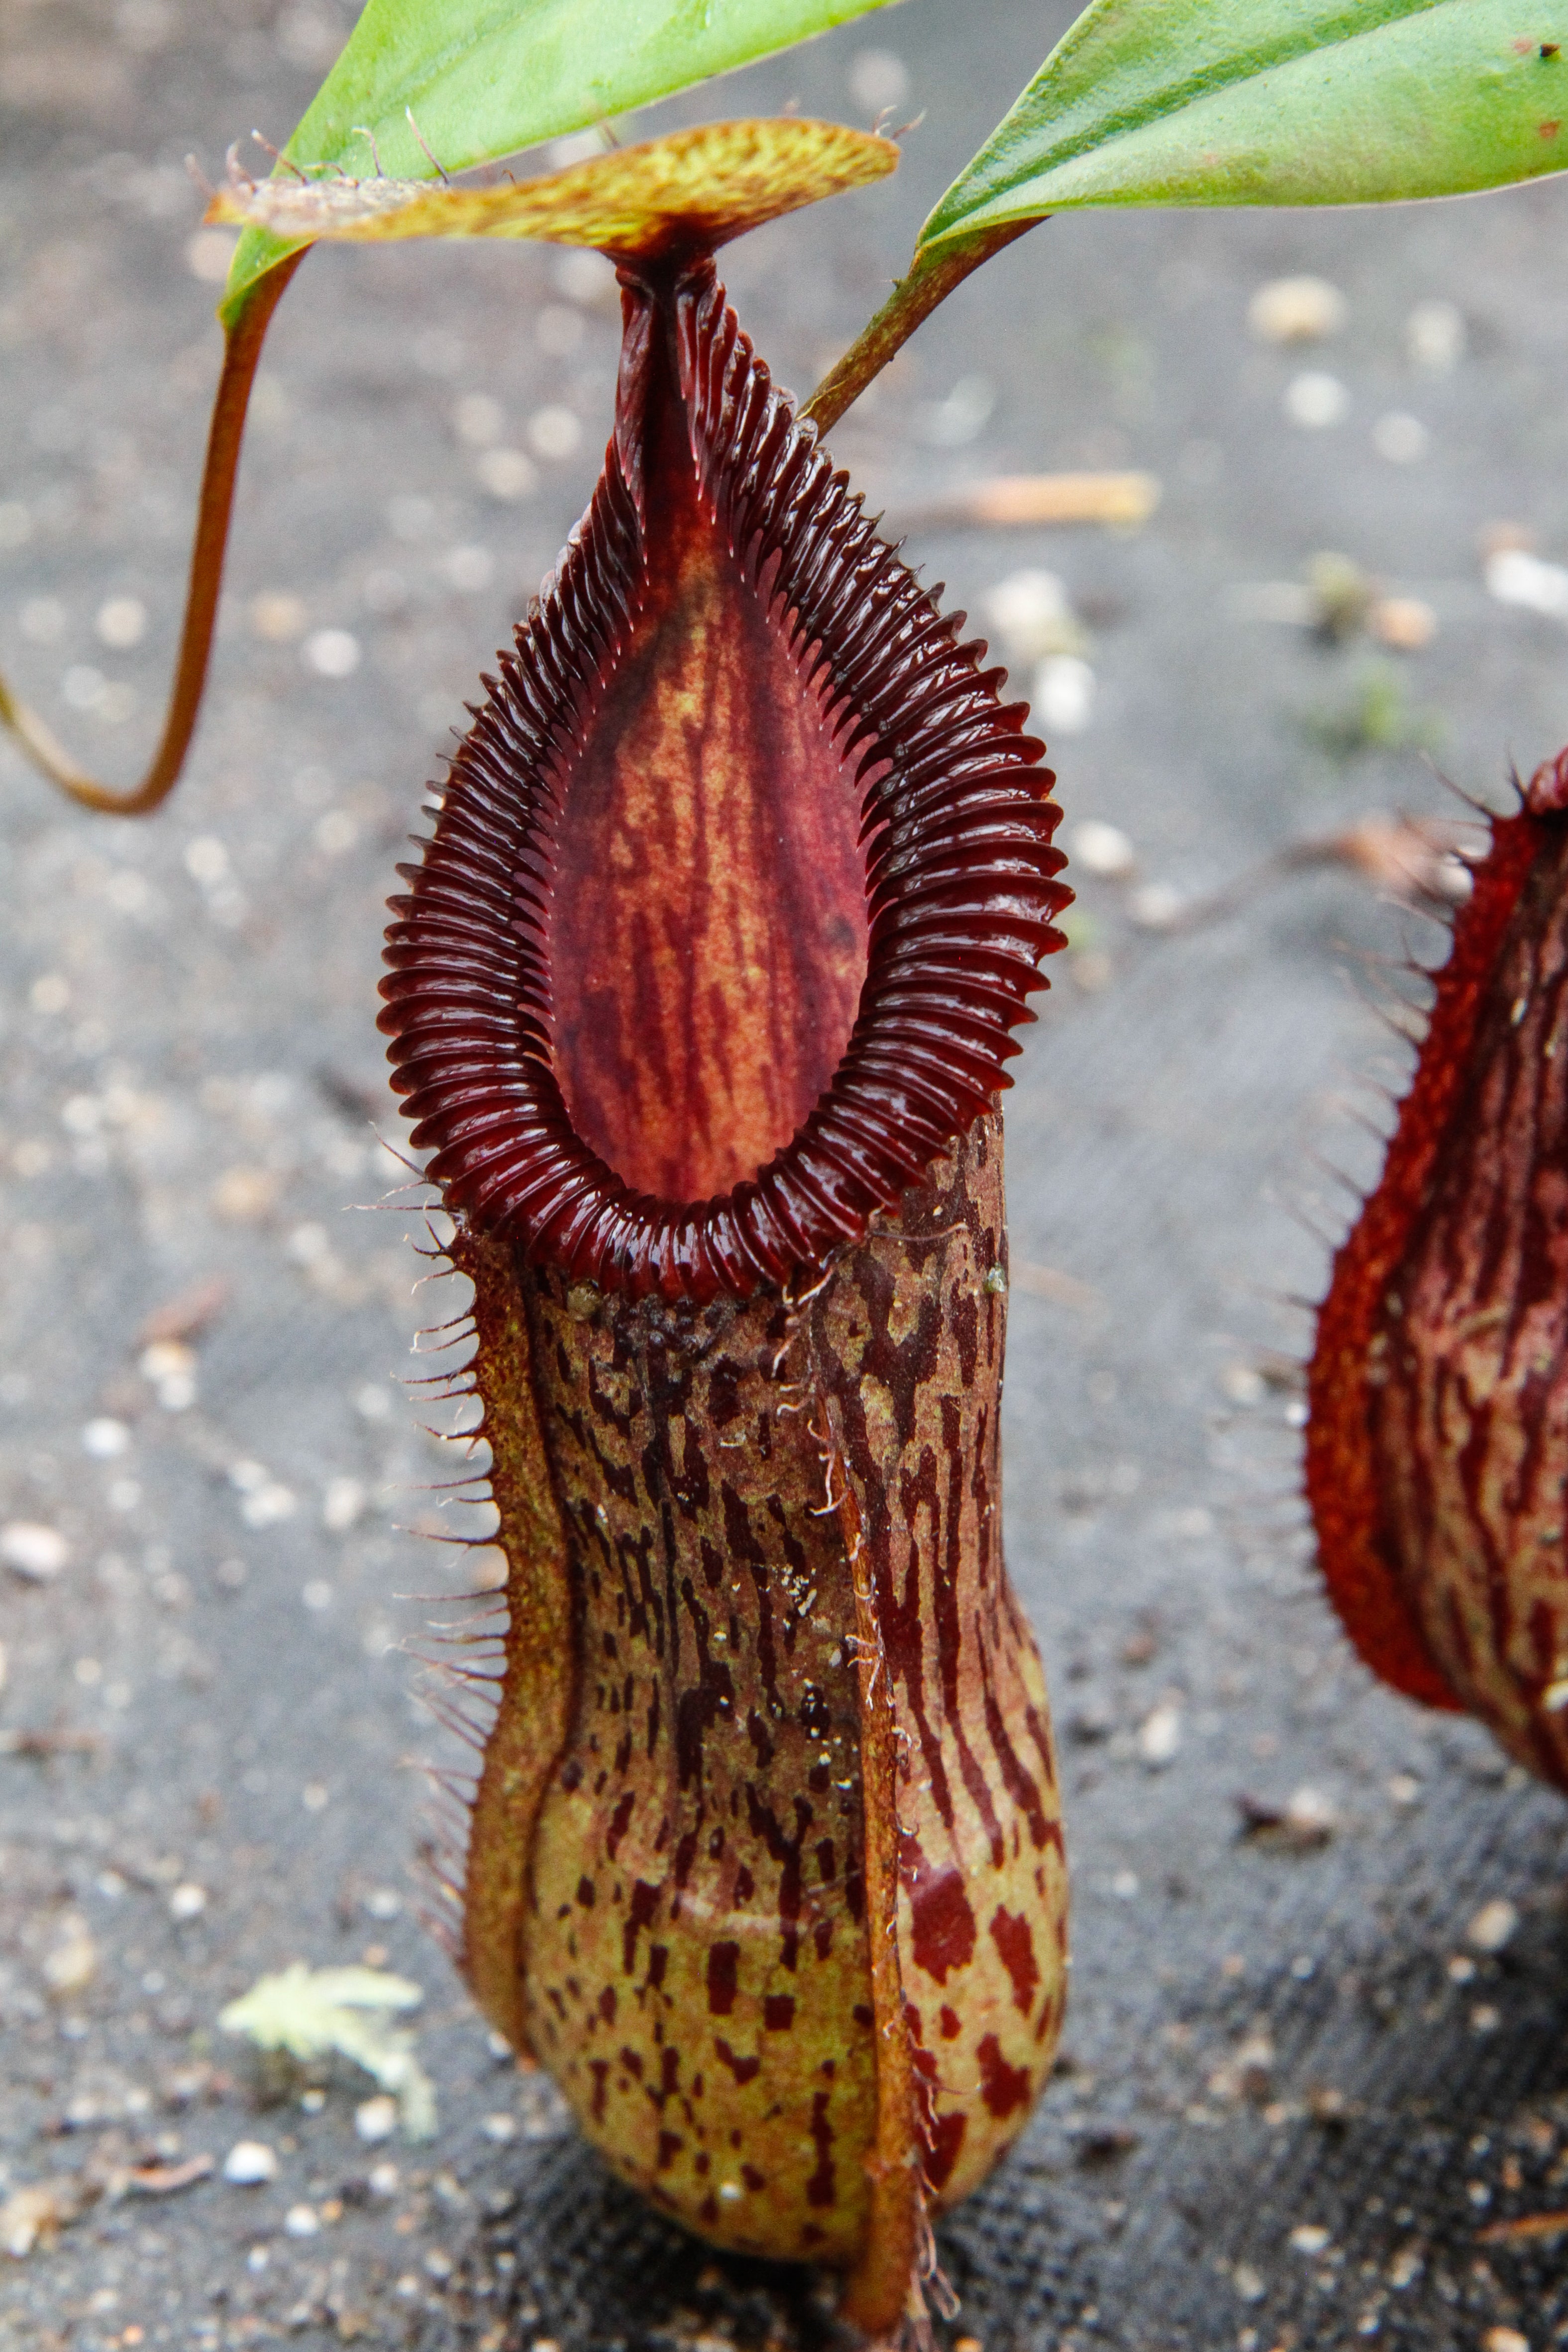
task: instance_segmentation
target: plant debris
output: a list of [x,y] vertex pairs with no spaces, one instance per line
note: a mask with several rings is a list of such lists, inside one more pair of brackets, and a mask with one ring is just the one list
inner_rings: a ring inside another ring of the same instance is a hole
[[1568,2235],[1568,2210],[1557,2210],[1520,2217],[1490,2224],[1478,2233],[1479,2243],[1486,2244],[1504,2244],[1534,2242],[1552,2242]]
[[924,504],[901,510],[900,520],[904,529],[1029,526],[1095,525],[1134,530],[1149,520],[1160,503],[1163,487],[1154,474],[1132,472],[1070,472],[984,478],[960,485]]
[[1268,281],[1257,289],[1249,307],[1249,327],[1258,340],[1278,345],[1317,341],[1338,332],[1347,320],[1348,306],[1342,290],[1318,276],[1303,274]]
[[107,1744],[101,1733],[64,1727],[9,1727],[0,1731],[0,1756],[43,1759],[68,1753],[93,1754],[101,1752]]
[[68,1564],[70,1551],[64,1537],[55,1528],[42,1523],[17,1520],[0,1527],[0,1560],[28,1583],[49,1583],[58,1577]]
[[78,2178],[61,2176],[46,2182],[28,2185],[14,2190],[0,2207],[0,2251],[16,2260],[24,2259],[38,2246],[49,2246],[61,2231],[78,2220],[93,2198]]
[[1151,884],[1134,894],[1128,910],[1140,928],[1171,933],[1191,931],[1234,914],[1270,887],[1293,874],[1337,867],[1356,875],[1400,903],[1431,912],[1459,905],[1471,894],[1472,876],[1465,851],[1476,841],[1476,827],[1440,818],[1414,818],[1396,813],[1375,813],[1333,833],[1294,841],[1210,893],[1186,899],[1165,883]]
[[1416,708],[1407,700],[1403,681],[1388,665],[1376,663],[1366,666],[1354,681],[1348,699],[1337,707],[1304,712],[1299,723],[1307,739],[1333,760],[1343,762],[1365,753],[1434,751],[1441,738],[1441,723],[1435,713]]
[[136,1337],[134,1350],[137,1354],[155,1345],[174,1342],[191,1343],[203,1335],[226,1307],[232,1286],[222,1276],[211,1276],[185,1287],[154,1308],[145,1318]]
[[1282,1806],[1244,1792],[1236,1799],[1243,1837],[1284,1851],[1301,1853],[1316,1850],[1329,1843],[1338,1823],[1334,1807],[1320,1790],[1305,1786],[1296,1790]]
[[437,2126],[434,2086],[414,2055],[412,2036],[391,2021],[394,2014],[414,2009],[423,1998],[422,1989],[406,1979],[360,1964],[311,1970],[304,1962],[294,1962],[279,1973],[261,1977],[248,1991],[219,2012],[220,2030],[246,2035],[261,2052],[283,2052],[304,2066],[337,2055],[360,2067],[397,2101],[405,2136],[415,2140],[433,2137]]
[[1515,1905],[1505,1898],[1493,1898],[1481,1906],[1467,1927],[1465,1939],[1472,1950],[1490,1956],[1504,1950],[1520,1926],[1520,1914]]

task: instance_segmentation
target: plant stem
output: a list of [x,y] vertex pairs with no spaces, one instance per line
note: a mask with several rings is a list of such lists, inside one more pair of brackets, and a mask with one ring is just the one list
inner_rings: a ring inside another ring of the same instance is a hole
[[71,800],[96,811],[134,817],[159,807],[180,776],[193,733],[208,670],[246,409],[266,332],[278,300],[308,247],[299,249],[257,281],[226,336],[225,362],[212,411],[174,681],[161,740],[141,783],[120,794],[98,782],[76,765],[42,720],[0,682],[0,724],[9,730],[33,765]]
[[800,413],[824,433],[828,432],[929,314],[978,266],[1038,224],[1032,219],[1007,224],[984,232],[969,241],[945,246],[930,257],[917,254],[907,276],[897,283],[892,295],[814,391]]

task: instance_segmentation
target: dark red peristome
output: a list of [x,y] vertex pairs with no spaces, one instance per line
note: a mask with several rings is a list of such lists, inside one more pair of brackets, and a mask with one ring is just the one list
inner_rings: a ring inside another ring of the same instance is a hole
[[1540,1624],[1520,1626],[1530,1664],[1511,1659],[1513,1604],[1546,1567],[1534,1518],[1555,1517],[1556,1578],[1563,1572],[1562,1475],[1555,1475],[1557,1509],[1534,1492],[1544,1463],[1563,1454],[1564,1192],[1568,1190],[1557,1013],[1564,984],[1563,891],[1568,883],[1568,751],[1532,776],[1518,815],[1494,822],[1492,847],[1457,919],[1412,1086],[1401,1107],[1381,1179],[1336,1259],[1310,1367],[1305,1478],[1327,1587],[1359,1653],[1385,1681],[1430,1706],[1479,1711],[1536,1769],[1562,1777],[1526,1723],[1531,1702],[1562,1674],[1568,1623],[1542,1647]]
[[1002,679],[882,540],[737,327],[708,257],[677,266],[622,265],[623,341],[615,429],[594,499],[455,759],[438,823],[389,930],[382,1026],[420,1146],[450,1205],[521,1242],[528,1257],[612,1287],[704,1299],[819,1265],[889,1207],[994,1098],[1064,904],[1042,746],[1021,732],[1027,708],[1000,702]]

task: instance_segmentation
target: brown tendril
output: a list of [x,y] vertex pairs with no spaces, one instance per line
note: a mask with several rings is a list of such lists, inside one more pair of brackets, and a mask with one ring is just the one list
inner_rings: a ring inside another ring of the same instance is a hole
[[0,680],[0,719],[34,767],[70,800],[97,812],[130,817],[148,814],[162,803],[182,772],[196,726],[208,671],[246,411],[265,336],[278,300],[308,248],[301,248],[257,281],[237,321],[227,330],[225,359],[210,421],[175,674],[162,737],[143,779],[129,793],[116,793],[77,766],[43,721]]
[[[78,767],[41,718],[0,680],[0,721],[35,769],[71,801],[99,813],[135,818],[159,808],[181,777],[205,690],[246,412],[263,344],[274,310],[308,247],[287,257],[256,284],[237,321],[227,330],[225,359],[210,421],[175,673],[162,736],[143,778],[130,792],[115,792]],[[918,258],[883,307],[820,384],[801,412],[825,432],[842,415],[923,321],[974,269],[1036,223],[1009,223],[928,259]]]

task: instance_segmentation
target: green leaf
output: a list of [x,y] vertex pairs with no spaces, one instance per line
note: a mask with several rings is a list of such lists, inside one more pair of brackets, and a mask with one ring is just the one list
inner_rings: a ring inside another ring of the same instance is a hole
[[[425,179],[435,174],[419,137],[448,173],[486,162],[616,116],[850,21],[889,0],[369,0],[353,34],[288,143],[286,154],[300,166],[339,164],[359,178],[372,169],[370,132],[382,169],[395,178]],[[240,310],[254,282],[301,242],[251,229],[237,247],[220,313],[226,322]]]
[[1093,0],[925,224],[919,252],[1064,209],[1105,205],[1321,205],[1399,200],[1469,192],[1555,172],[1568,163],[1568,0]]
[[207,221],[261,226],[282,237],[373,242],[427,236],[531,238],[645,257],[696,247],[708,250],[792,209],[884,176],[898,165],[899,148],[875,134],[792,115],[702,126],[605,153],[538,178],[483,187],[447,187],[388,178],[276,177],[256,184],[235,172],[204,215]]

